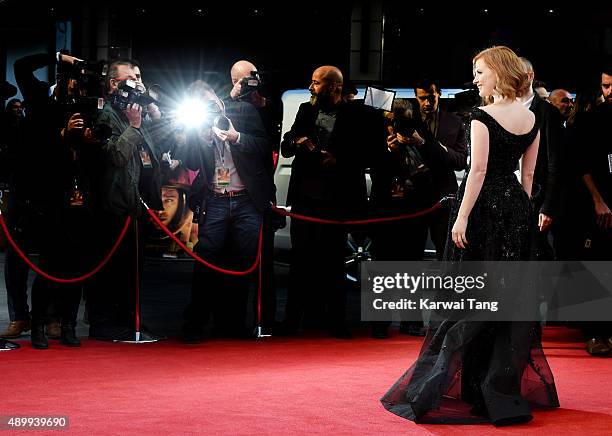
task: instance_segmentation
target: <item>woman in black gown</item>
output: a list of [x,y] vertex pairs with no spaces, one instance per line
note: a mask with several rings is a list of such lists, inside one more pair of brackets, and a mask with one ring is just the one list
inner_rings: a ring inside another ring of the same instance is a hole
[[[417,360],[381,399],[383,406],[393,413],[419,423],[469,423],[490,422],[497,426],[526,422],[532,419],[531,407],[559,407],[553,377],[541,347],[541,330],[537,322],[452,321],[448,319],[429,331]],[[499,46],[484,50],[473,59],[474,82],[478,87],[480,96],[493,103],[473,110],[471,121],[471,157],[469,173],[459,189],[456,204],[449,220],[453,225],[447,243],[445,260],[455,262],[464,260],[485,261],[517,261],[529,259],[529,238],[534,221],[530,198],[539,140],[539,132],[534,114],[516,100],[528,89],[527,77],[519,58],[507,47]],[[513,174],[520,160],[521,181]]]

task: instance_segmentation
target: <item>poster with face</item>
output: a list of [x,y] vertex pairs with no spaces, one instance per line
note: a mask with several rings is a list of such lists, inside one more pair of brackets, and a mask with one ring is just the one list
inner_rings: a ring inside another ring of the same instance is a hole
[[[181,166],[172,170],[168,168],[163,173],[161,195],[163,210],[155,211],[159,219],[177,238],[189,248],[193,248],[197,240],[197,223],[193,223],[193,212],[189,207],[188,201],[191,185],[197,173]],[[152,222],[152,228],[147,237],[146,246],[147,254],[155,257],[176,258],[185,256],[184,250],[161,229],[157,224]]]

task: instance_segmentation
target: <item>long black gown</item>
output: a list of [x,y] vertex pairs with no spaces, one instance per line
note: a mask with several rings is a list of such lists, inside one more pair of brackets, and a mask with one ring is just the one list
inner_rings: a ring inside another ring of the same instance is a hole
[[[417,360],[380,400],[385,408],[394,414],[419,423],[475,423],[490,422],[496,425],[505,425],[529,421],[532,417],[530,407],[559,407],[558,399],[552,374],[541,347],[541,329],[536,322],[483,322],[463,320],[457,321],[445,320],[429,331]],[[507,131],[488,113],[478,108],[473,110],[472,117],[486,125],[489,132],[489,152],[486,176],[479,196],[470,214],[466,235],[469,244],[466,249],[459,249],[448,237],[445,258],[451,262],[466,260],[507,261],[529,260],[530,234],[535,223],[530,201],[514,173],[520,158],[538,134],[537,123],[529,133],[518,136]],[[465,179],[458,192],[457,201],[451,213],[450,226],[454,224],[465,189]]]

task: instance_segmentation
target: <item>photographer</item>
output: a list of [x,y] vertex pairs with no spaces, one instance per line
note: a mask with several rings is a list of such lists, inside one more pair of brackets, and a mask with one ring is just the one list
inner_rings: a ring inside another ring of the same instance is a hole
[[[272,151],[278,153],[280,145],[280,138],[279,123],[282,115],[270,99],[262,96],[261,91],[262,84],[256,66],[249,61],[241,60],[233,65],[230,73],[233,87],[230,93],[230,98],[235,101],[242,101],[252,104],[257,110],[262,120],[272,146]],[[276,315],[276,285],[273,256],[274,252],[274,232],[286,225],[285,217],[277,214],[267,208],[263,218],[263,232],[261,294],[262,292],[262,326],[268,330],[274,325]],[[273,184],[274,170],[274,153],[271,152],[265,161],[267,173]],[[274,204],[276,204],[276,195],[274,195]],[[273,190],[276,194],[276,186]]]
[[[444,196],[456,193],[458,187],[455,172],[465,169],[467,158],[467,146],[465,132],[460,118],[441,109],[439,103],[441,93],[438,84],[430,80],[423,80],[414,87],[418,108],[413,112],[410,104],[398,102],[394,110],[394,123],[387,141],[389,151],[382,151],[372,172],[372,190],[371,203],[374,213],[391,215],[414,212],[429,208]],[[449,212],[449,207],[444,207],[425,216],[379,227],[375,232],[372,250],[378,260],[422,260],[429,233],[436,250],[436,259],[441,260],[446,246]],[[415,335],[424,335],[423,323],[403,322],[400,326],[400,332]],[[373,334],[382,337],[386,336],[386,328]],[[396,172],[390,171],[395,166]]]
[[[116,240],[128,216],[138,219],[144,211],[141,198],[154,210],[162,210],[160,167],[161,151],[158,146],[171,131],[159,113],[154,115],[151,123],[142,123],[142,105],[151,102],[141,98],[141,93],[135,85],[137,79],[130,62],[116,61],[110,64],[107,77],[108,94],[104,108],[96,123],[98,129],[107,128],[110,132],[110,137],[102,147],[102,159],[99,165],[100,176],[96,181],[96,214],[97,224],[96,241],[97,257],[102,258]],[[90,337],[102,340],[121,340],[132,339],[134,335],[133,327],[135,304],[135,290],[142,263],[141,246],[142,238],[138,238],[138,225],[136,220],[116,253],[105,267],[93,278],[88,296],[89,301]],[[153,335],[141,330],[143,338]],[[136,268],[136,257],[141,266]]]
[[[71,201],[76,183],[88,171],[79,171],[80,155],[73,137],[74,133],[81,128],[73,103],[86,94],[85,90],[80,88],[75,66],[79,59],[65,54],[58,53],[54,56],[43,54],[24,57],[15,62],[15,76],[27,109],[27,114],[23,126],[23,140],[15,154],[17,168],[14,175],[14,204],[19,211],[15,221],[23,228],[25,241],[30,238],[39,244],[40,254],[39,264],[42,269],[56,276],[76,276],[85,269],[86,249],[83,236],[89,214],[82,201],[77,205]],[[81,285],[60,285],[37,275],[32,288],[32,344],[34,348],[44,349],[49,347],[47,338],[55,334],[49,328],[50,320],[48,314],[49,308],[53,305],[61,320],[60,340],[66,346],[80,346],[75,334],[76,319],[81,293]],[[58,67],[57,82],[50,97],[47,84],[38,80],[34,74],[37,69],[57,63]]]
[[[420,150],[425,141],[417,129],[424,127],[413,116],[412,106],[408,100],[396,99],[393,104],[392,112],[386,114],[388,135],[385,148],[381,148],[371,169],[372,187],[370,202],[371,213],[375,216],[395,216],[419,211],[430,207],[436,200],[433,188],[432,170],[425,162]],[[380,261],[422,260],[424,244],[421,238],[425,224],[425,217],[405,220],[387,222],[371,226],[372,252],[373,259]],[[381,339],[388,337],[389,322],[373,322],[372,327],[372,336]]]
[[[202,106],[201,112],[207,111],[210,121],[188,132],[186,156],[182,159],[190,169],[200,171],[198,180],[194,181],[194,188],[199,185],[201,189],[201,209],[204,215],[200,217],[199,240],[195,247],[197,253],[211,263],[243,271],[253,264],[257,256],[258,242],[262,219],[274,195],[273,183],[266,166],[271,154],[269,142],[259,115],[251,104],[239,101],[222,102],[209,85],[201,81],[197,81],[189,87],[188,93],[198,99]],[[203,327],[208,321],[210,312],[214,310],[216,331],[222,334],[242,337],[248,334],[245,325],[247,299],[250,276],[233,277],[222,275],[196,262],[194,269],[191,301],[185,313],[184,338],[186,342],[200,342],[203,335]],[[221,301],[234,310],[231,315],[223,313]],[[211,283],[222,288],[211,289]]]

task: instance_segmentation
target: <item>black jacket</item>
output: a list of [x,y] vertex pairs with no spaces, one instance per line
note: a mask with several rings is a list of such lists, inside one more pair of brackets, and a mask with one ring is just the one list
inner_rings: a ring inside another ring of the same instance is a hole
[[365,169],[371,165],[377,149],[384,146],[384,118],[380,112],[358,103],[347,103],[341,102],[338,106],[335,124],[326,150],[336,159],[336,163],[327,167],[323,165],[323,156],[318,148],[312,152],[296,147],[294,141],[305,136],[316,141],[316,121],[319,110],[310,103],[301,104],[292,127],[284,136],[281,146],[281,154],[285,157],[294,157],[287,197],[287,205],[298,205],[303,201],[312,202],[305,181],[311,180],[320,182],[319,193],[323,192],[323,197],[318,202],[333,216],[345,218],[362,216],[367,207],[367,193],[365,175]]
[[[156,210],[163,210],[161,198],[161,180],[160,163],[162,151],[159,144],[163,143],[169,132],[165,120],[155,120],[149,123],[143,121],[139,129],[130,126],[128,119],[121,111],[114,107],[110,103],[106,103],[97,121],[97,125],[108,125],[113,133],[107,143],[103,145],[103,161],[98,163],[101,167],[101,178],[96,184],[100,207],[105,211],[115,215],[129,215],[136,216],[144,210],[140,200],[141,195],[147,202],[150,208]],[[137,148],[144,142],[147,144],[150,152],[153,167],[150,181],[141,193],[139,188],[142,166]]]
[[[238,174],[245,186],[248,194],[258,210],[263,213],[269,206],[274,196],[274,188],[273,177],[268,167],[272,154],[270,143],[260,117],[254,106],[247,102],[227,100],[225,104],[225,114],[231,120],[234,127],[240,134],[240,142],[230,145],[231,155]],[[187,147],[179,152],[188,168],[200,171],[198,178],[193,182],[191,203],[203,204],[213,181],[215,161],[213,144],[206,144],[192,131],[188,136]]]
[[608,206],[612,208],[612,142],[609,131],[609,127],[612,122],[612,104],[608,103],[602,103],[585,116],[587,117],[585,128],[581,130],[580,140],[581,142],[574,145],[581,155],[576,159],[580,164],[580,175],[590,174],[597,189]]
[[530,109],[535,114],[540,130],[540,139],[532,192],[533,201],[536,211],[554,217],[558,212],[560,197],[560,173],[562,158],[562,120],[558,109],[535,94]]
[[[465,170],[467,163],[467,143],[465,131],[460,117],[453,114],[440,110],[439,115],[439,122],[437,135],[434,141],[427,141],[420,150],[425,161],[430,167],[434,175],[434,181],[437,190],[436,194],[440,197],[449,194],[456,194],[458,187],[455,171]],[[441,147],[440,144],[445,146],[447,150]]]
[[26,116],[20,127],[20,135],[14,143],[10,154],[13,162],[12,188],[14,195],[22,201],[28,200],[39,211],[51,211],[65,204],[74,175],[71,168],[73,159],[69,148],[60,135],[61,130],[66,124],[68,114],[62,106],[57,103],[53,97],[49,97],[49,87],[47,83],[38,79],[33,72],[39,69],[53,64],[57,61],[54,56],[46,54],[35,54],[18,59],[14,65],[15,78],[24,100]]

